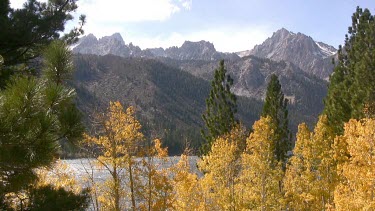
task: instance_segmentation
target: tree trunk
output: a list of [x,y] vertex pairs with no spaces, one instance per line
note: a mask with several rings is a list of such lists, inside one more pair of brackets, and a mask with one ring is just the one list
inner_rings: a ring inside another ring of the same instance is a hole
[[136,209],[135,196],[134,185],[134,181],[132,169],[132,161],[130,156],[128,162],[129,172],[130,188],[131,194],[132,210],[135,211]]
[[114,166],[113,173],[114,185],[115,185],[114,190],[115,207],[115,211],[120,211],[120,187],[119,180],[117,172],[117,170],[116,166]]

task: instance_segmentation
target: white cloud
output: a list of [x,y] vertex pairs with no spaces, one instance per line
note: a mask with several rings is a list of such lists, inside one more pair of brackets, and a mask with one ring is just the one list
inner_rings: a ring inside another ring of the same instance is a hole
[[140,22],[145,21],[163,21],[168,19],[174,14],[183,10],[189,10],[191,7],[191,0],[123,0],[82,0],[78,1],[79,13],[82,13],[88,16],[87,17],[88,21],[99,23],[107,23],[105,22],[118,23]]
[[[192,5],[192,0],[104,0],[77,0],[78,8],[78,13],[87,15],[87,21],[98,23],[127,23],[131,22],[154,21],[163,21],[168,19],[174,14],[184,10],[190,10]],[[26,1],[27,0],[10,0],[11,6],[13,8],[21,8]],[[48,0],[38,0],[45,3]]]
[[[10,0],[10,4],[11,8],[16,9],[22,8],[24,3],[28,0]],[[47,0],[38,0],[41,2],[47,2]]]

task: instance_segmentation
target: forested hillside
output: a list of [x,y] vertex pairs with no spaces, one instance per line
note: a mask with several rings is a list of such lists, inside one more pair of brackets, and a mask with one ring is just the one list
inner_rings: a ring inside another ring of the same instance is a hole
[[[97,112],[104,112],[108,106],[108,102],[118,100],[126,106],[133,105],[147,135],[154,138],[158,137],[162,139],[164,144],[169,147],[170,153],[181,153],[184,149],[186,142],[189,142],[191,147],[197,149],[202,141],[200,133],[200,129],[203,124],[201,116],[205,108],[205,100],[208,96],[210,85],[208,81],[196,77],[186,72],[153,59],[131,58],[123,58],[111,55],[104,56],[88,55],[76,55],[75,62],[76,71],[74,76],[73,85],[76,88],[77,94],[78,107],[83,111],[86,123],[89,128],[93,125],[90,118]],[[262,103],[258,100],[244,97],[240,97],[238,101],[239,108],[238,117],[245,125],[251,125],[258,117],[260,113]]]

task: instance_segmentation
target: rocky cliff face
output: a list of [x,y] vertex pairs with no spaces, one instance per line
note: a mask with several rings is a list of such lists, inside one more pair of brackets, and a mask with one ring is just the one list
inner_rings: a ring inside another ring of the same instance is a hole
[[332,72],[334,67],[331,61],[337,51],[334,47],[323,43],[314,41],[311,37],[300,33],[294,33],[282,28],[274,33],[271,37],[267,39],[261,44],[256,46],[251,50],[247,52],[247,55],[252,55],[263,58],[268,58],[277,61],[285,60],[293,63],[306,72],[314,75],[322,79],[327,79]]
[[116,33],[110,36],[106,36],[98,40],[94,35],[90,34],[81,38],[78,44],[73,48],[73,52],[77,54],[85,54],[104,55],[111,54],[123,57],[145,57],[149,58],[166,57],[174,59],[183,60],[204,60],[208,61],[224,59],[228,59],[232,60],[241,58],[237,54],[233,53],[222,53],[217,51],[212,43],[203,40],[198,42],[185,41],[181,47],[171,47],[166,49],[160,48],[155,48],[147,49],[143,50],[137,46],[136,46],[131,43],[126,45],[119,33]]
[[185,41],[181,47],[172,47],[168,48],[163,51],[158,51],[162,53],[156,56],[168,57],[169,58],[181,60],[203,60],[210,61],[224,59],[230,60],[239,59],[239,56],[233,53],[222,53],[217,51],[212,43],[203,40],[198,42]]
[[126,45],[122,37],[119,33],[115,33],[115,34],[98,39],[92,34],[90,34],[81,38],[78,43],[73,49],[73,53],[80,54],[106,55],[110,54],[119,56],[124,57],[141,57],[152,56],[152,54],[147,51],[142,51],[138,46],[134,46],[131,42],[129,45]]

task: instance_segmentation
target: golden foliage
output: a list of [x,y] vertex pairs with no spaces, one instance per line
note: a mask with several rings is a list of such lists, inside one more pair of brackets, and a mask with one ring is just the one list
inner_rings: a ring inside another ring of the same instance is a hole
[[334,151],[333,147],[334,133],[328,125],[327,117],[323,115],[320,117],[313,133],[311,133],[305,124],[300,124],[298,130],[295,148],[293,151],[293,157],[289,160],[284,181],[287,199],[290,207],[296,210],[323,210],[329,207],[333,204],[333,194],[336,183],[337,183],[336,168],[334,157]]
[[[86,134],[84,138],[85,143],[92,146],[98,146],[101,150],[101,155],[97,157],[96,164],[97,165],[109,173],[112,176],[103,183],[97,183],[93,189],[95,190],[102,209],[111,210],[121,210],[125,208],[125,201],[129,199],[132,203],[132,207],[135,208],[135,197],[136,175],[133,174],[134,166],[136,162],[134,158],[138,151],[140,144],[144,137],[140,130],[141,126],[137,119],[136,121],[134,108],[130,106],[125,112],[122,106],[119,102],[110,102],[109,110],[103,121],[103,126],[104,130],[103,134],[98,137],[90,136]],[[125,177],[129,179],[128,188],[126,184],[124,180]],[[126,188],[130,189],[130,196],[128,196],[128,192]],[[125,171],[127,175],[123,172]]]
[[241,192],[241,208],[249,210],[277,210],[282,208],[281,180],[283,175],[282,164],[275,159],[274,152],[275,148],[273,140],[274,140],[274,132],[271,126],[272,122],[269,116],[268,118],[261,117],[261,119],[255,122],[253,126],[254,131],[247,140],[247,147],[242,156],[240,182],[240,186],[237,192]]
[[173,191],[172,182],[169,176],[169,168],[162,168],[162,165],[165,165],[167,161],[168,152],[167,148],[162,147],[160,139],[156,139],[152,142],[155,144],[148,149],[144,149],[141,165],[137,172],[144,180],[139,184],[137,192],[140,199],[139,210],[168,210],[172,208],[173,204]]
[[[207,155],[202,157],[202,160],[198,164],[200,170],[205,173],[204,177],[200,181],[201,183],[205,200],[205,207],[211,210],[231,210],[237,207],[235,186],[236,186],[240,163],[238,157],[238,147],[235,141],[225,138],[220,137],[212,143],[211,151]],[[231,137],[230,135],[226,137]]]
[[[347,161],[339,165],[339,173],[341,173],[343,178],[341,182],[337,187],[335,191],[334,199],[337,210],[375,210],[375,119],[367,119],[358,120],[351,120],[345,124],[345,130],[344,135],[337,138],[342,142],[346,142],[347,152],[349,153],[349,157],[347,157]],[[345,148],[341,150],[345,152]]]
[[174,207],[173,205],[174,210],[184,210],[189,211],[200,210],[204,210],[205,204],[203,198],[203,194],[202,189],[199,178],[198,178],[197,174],[193,173],[192,172],[189,162],[189,156],[182,154],[180,159],[178,163],[173,167],[173,171],[174,177],[173,176],[174,198]]
[[293,151],[293,155],[290,159],[287,165],[284,181],[285,195],[287,199],[289,206],[297,210],[309,210],[312,198],[313,198],[309,192],[311,184],[309,180],[313,178],[312,173],[310,170],[310,164],[307,159],[312,153],[310,145],[311,145],[311,133],[305,123],[303,123],[298,126],[298,130],[297,137],[294,150]]

